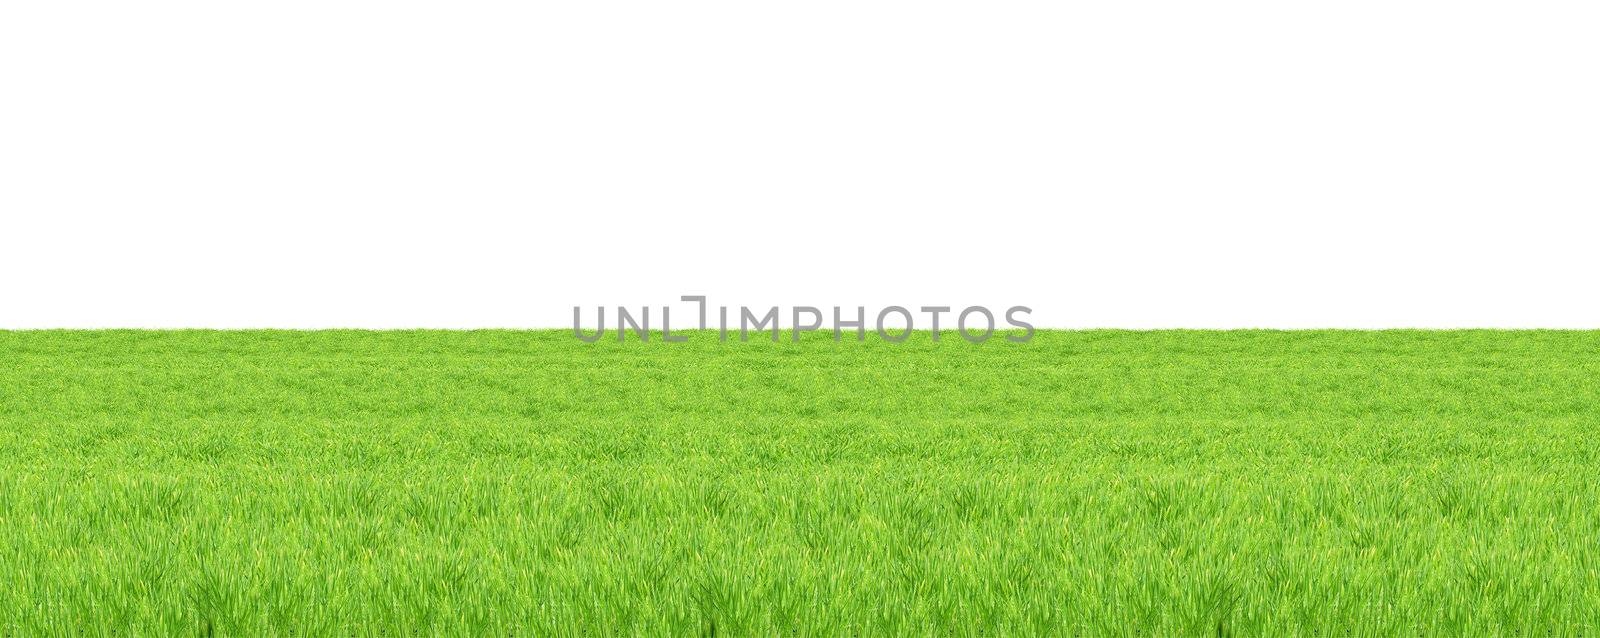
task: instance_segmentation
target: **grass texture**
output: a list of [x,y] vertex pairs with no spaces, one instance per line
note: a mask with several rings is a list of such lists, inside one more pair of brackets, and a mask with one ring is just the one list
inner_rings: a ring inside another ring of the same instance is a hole
[[1547,331],[1040,331],[1030,343],[967,343],[949,332],[936,344],[925,331],[900,344],[809,334],[800,342],[718,342],[714,333],[692,333],[689,343],[579,342],[567,331],[0,331],[0,635],[1059,635],[1597,635],[1600,619],[1600,333]]

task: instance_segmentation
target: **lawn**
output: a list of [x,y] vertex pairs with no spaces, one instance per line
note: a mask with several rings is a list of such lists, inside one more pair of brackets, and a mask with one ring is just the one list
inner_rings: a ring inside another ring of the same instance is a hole
[[692,333],[687,343],[583,342],[557,331],[0,331],[0,635],[191,634],[234,635],[801,635],[1600,634],[1600,331],[1040,331],[1028,344],[917,335],[900,344],[809,334],[800,342],[719,342],[713,333]]

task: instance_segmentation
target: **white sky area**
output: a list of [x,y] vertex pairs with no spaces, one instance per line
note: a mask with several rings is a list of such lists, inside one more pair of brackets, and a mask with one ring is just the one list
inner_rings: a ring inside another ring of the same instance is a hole
[[651,2],[103,1],[0,2],[0,328],[91,327],[570,327],[573,305],[674,306],[675,324],[694,309],[678,296],[704,294],[713,306],[820,306],[1029,306],[1038,327],[1600,327],[1600,116],[1600,3],[1356,0],[1341,2]]

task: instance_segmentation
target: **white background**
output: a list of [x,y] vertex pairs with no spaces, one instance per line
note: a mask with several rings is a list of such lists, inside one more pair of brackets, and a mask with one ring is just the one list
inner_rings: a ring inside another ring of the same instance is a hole
[[703,293],[716,305],[1032,305],[1034,324],[1061,327],[1600,327],[1596,220],[1600,209],[1600,3],[1447,1],[982,3],[914,2],[430,2],[337,0],[85,2],[0,2],[0,327],[567,327],[573,304],[656,305]]

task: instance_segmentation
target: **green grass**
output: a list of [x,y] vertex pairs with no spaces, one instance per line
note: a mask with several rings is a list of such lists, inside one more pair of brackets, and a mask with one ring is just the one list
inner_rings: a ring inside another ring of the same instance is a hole
[[580,343],[567,331],[174,331],[0,332],[0,635],[195,634],[239,635],[996,634],[1596,635],[1600,621],[1600,332],[1041,331],[1032,342],[970,344],[956,338],[834,343],[827,333],[796,343],[721,343],[705,332],[684,343]]

